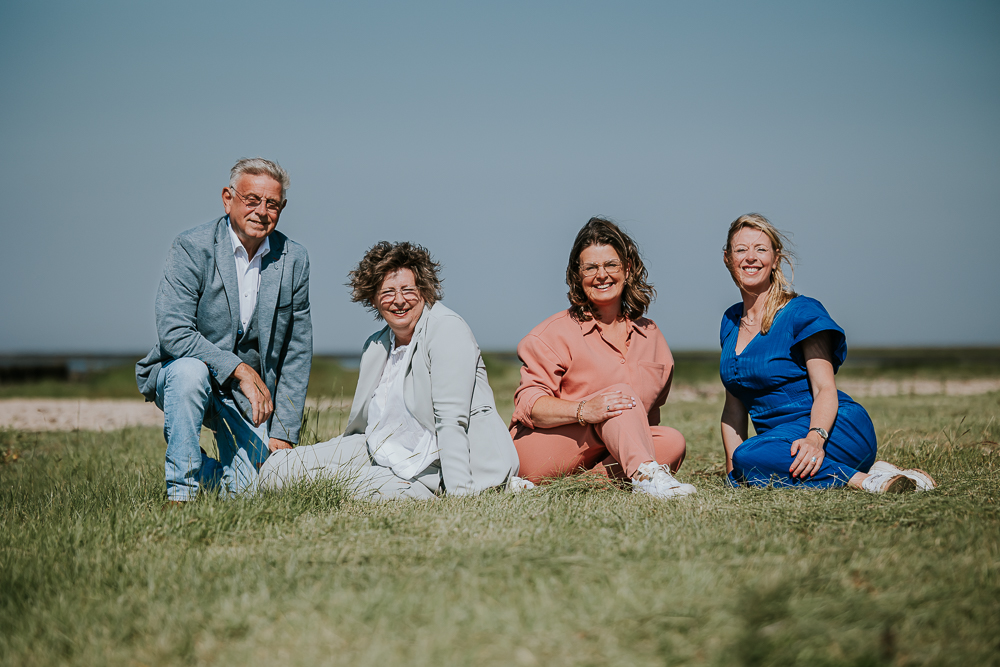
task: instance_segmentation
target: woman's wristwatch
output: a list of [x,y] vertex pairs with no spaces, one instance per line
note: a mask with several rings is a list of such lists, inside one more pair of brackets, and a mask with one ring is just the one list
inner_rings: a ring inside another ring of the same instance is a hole
[[829,435],[827,431],[821,427],[811,427],[807,433],[815,431],[819,434],[825,444],[828,441]]

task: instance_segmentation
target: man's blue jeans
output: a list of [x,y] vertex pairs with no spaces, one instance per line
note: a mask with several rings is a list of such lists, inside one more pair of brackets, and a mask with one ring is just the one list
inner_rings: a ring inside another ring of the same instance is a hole
[[[218,396],[212,390],[208,367],[202,362],[192,358],[181,358],[165,363],[158,373],[156,385],[156,404],[164,413],[164,434],[167,444],[165,470],[168,500],[193,501],[201,485],[229,496],[255,493],[258,485],[258,470],[269,455],[267,423],[256,428],[242,417],[231,398]],[[209,458],[200,448],[200,435],[202,424],[214,432],[219,451],[219,461]]]

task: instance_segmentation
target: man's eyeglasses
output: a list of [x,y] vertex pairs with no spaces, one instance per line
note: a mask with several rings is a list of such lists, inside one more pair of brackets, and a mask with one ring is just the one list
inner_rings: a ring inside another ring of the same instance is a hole
[[581,274],[586,277],[591,277],[597,274],[599,269],[603,267],[606,273],[610,275],[615,275],[621,273],[623,264],[617,260],[613,260],[600,264],[587,264],[581,265]]
[[404,300],[411,303],[417,301],[420,297],[420,291],[415,287],[408,287],[398,289],[393,288],[384,290],[379,293],[379,302],[383,304],[394,301],[397,293],[401,295]]
[[274,199],[263,199],[258,195],[252,193],[244,195],[235,189],[235,187],[229,186],[229,189],[240,198],[243,203],[251,210],[257,209],[260,205],[262,201],[265,202],[265,207],[268,213],[277,214],[282,210],[282,202]]

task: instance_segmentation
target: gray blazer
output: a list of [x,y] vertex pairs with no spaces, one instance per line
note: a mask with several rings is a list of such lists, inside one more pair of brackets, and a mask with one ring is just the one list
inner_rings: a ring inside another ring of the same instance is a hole
[[[234,352],[241,324],[238,283],[227,217],[223,217],[182,233],[173,242],[159,287],[155,307],[158,342],[136,366],[137,385],[148,401],[154,401],[157,375],[163,363],[176,358],[192,357],[205,362],[213,378],[224,386],[241,360]],[[268,425],[270,436],[296,443],[298,439],[312,359],[312,331],[309,296],[309,261],[306,249],[275,230],[269,237],[270,252],[262,258],[255,324],[257,328],[263,379],[272,396],[275,410]]]
[[[464,495],[502,484],[512,475],[516,475],[519,467],[517,454],[507,427],[497,412],[494,398],[477,342],[466,321],[439,302],[430,307],[425,307],[416,327],[411,343],[415,346],[404,379],[404,398],[407,408],[422,425],[436,433],[445,490],[450,494]],[[390,351],[390,330],[387,326],[366,340],[361,361],[359,379],[345,435],[365,433],[370,401],[381,376]]]

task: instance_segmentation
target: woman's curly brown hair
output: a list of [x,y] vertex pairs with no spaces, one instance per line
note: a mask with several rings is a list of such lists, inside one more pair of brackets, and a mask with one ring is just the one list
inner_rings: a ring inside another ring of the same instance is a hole
[[355,269],[350,272],[348,285],[351,289],[352,301],[363,303],[380,318],[378,311],[379,293],[386,277],[397,270],[408,267],[413,273],[416,286],[428,306],[431,306],[443,297],[441,282],[437,273],[441,265],[434,261],[426,248],[408,242],[390,243],[386,241],[380,241],[368,250]]
[[593,216],[578,234],[571,250],[566,275],[566,281],[570,289],[567,295],[571,305],[570,314],[579,321],[588,321],[594,318],[593,306],[584,292],[580,267],[580,254],[587,248],[594,245],[608,245],[615,249],[628,275],[623,288],[621,303],[621,312],[631,320],[636,320],[644,315],[655,296],[655,289],[647,280],[647,271],[640,256],[636,243],[612,221]]

